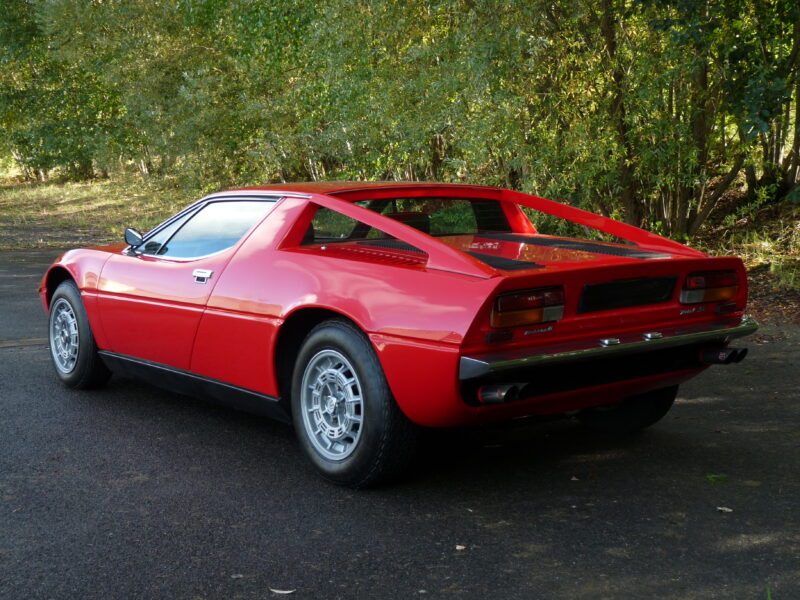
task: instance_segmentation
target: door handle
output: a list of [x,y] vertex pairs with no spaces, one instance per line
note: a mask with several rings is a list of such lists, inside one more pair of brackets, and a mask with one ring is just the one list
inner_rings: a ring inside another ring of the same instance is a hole
[[196,283],[206,284],[213,274],[213,270],[201,269],[195,269],[192,274],[195,282]]

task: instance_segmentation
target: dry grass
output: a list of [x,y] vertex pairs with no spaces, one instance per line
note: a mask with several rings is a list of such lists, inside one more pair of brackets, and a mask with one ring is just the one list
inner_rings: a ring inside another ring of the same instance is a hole
[[7,181],[0,186],[0,250],[27,248],[65,247],[96,244],[120,240],[126,226],[132,226],[144,231],[150,228],[197,197],[170,186],[168,181],[147,181],[137,176],[126,176],[113,179],[66,183],[24,184]]

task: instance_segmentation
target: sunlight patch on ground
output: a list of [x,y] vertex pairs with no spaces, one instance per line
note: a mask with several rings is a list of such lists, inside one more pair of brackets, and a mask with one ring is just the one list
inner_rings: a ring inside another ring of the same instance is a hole
[[[721,551],[737,552],[744,551],[748,551],[754,548],[759,548],[781,544],[787,544],[792,541],[792,537],[782,532],[771,532],[769,533],[746,533],[726,538],[721,540],[716,543],[716,550]],[[795,535],[795,541],[798,541]]]
[[718,404],[725,401],[723,398],[714,396],[701,396],[692,398],[678,397],[675,402],[676,404],[685,405],[711,405]]

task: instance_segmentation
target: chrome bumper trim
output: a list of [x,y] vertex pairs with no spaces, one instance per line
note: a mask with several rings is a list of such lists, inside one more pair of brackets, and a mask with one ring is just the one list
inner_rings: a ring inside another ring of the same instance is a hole
[[582,340],[536,348],[471,356],[460,357],[459,379],[463,381],[506,370],[523,367],[549,365],[588,359],[639,353],[654,350],[706,342],[726,343],[732,339],[750,335],[758,329],[758,323],[749,316],[738,319],[719,320],[712,322],[668,328],[659,330],[661,337],[653,336],[652,328],[642,332],[618,335],[619,344],[603,345],[603,340]]

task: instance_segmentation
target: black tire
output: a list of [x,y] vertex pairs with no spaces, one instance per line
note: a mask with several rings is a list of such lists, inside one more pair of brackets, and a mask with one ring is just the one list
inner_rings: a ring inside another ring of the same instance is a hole
[[292,384],[292,413],[295,431],[302,448],[323,477],[336,484],[362,488],[397,477],[410,465],[418,445],[420,429],[405,416],[395,402],[377,357],[367,337],[354,324],[336,319],[323,322],[314,328],[304,340],[295,365]]
[[628,398],[616,404],[588,409],[583,411],[576,416],[586,427],[599,432],[618,435],[630,434],[650,426],[657,422],[666,415],[672,406],[677,395],[678,386],[673,386],[652,391]]
[[63,384],[73,389],[88,389],[100,387],[108,381],[111,373],[98,355],[97,348],[79,290],[73,281],[67,280],[59,285],[51,298],[48,325],[48,338],[54,370]]

